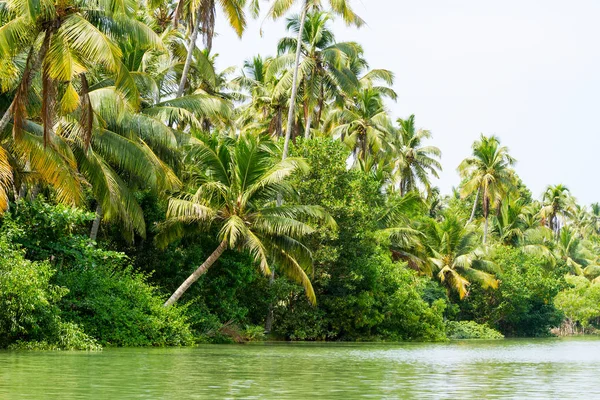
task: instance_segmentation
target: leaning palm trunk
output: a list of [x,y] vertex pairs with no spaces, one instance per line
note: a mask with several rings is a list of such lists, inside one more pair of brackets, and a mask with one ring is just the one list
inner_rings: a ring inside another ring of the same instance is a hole
[[288,116],[286,133],[283,152],[283,159],[286,159],[288,151],[294,117],[294,112],[298,87],[298,79],[302,42],[302,37],[309,4],[308,5],[308,0],[304,0],[300,21],[299,30],[297,38],[297,45],[295,62],[293,74],[292,87]]
[[182,74],[179,86],[176,97],[178,98],[182,96],[187,82],[187,78],[191,65],[193,54],[193,50],[195,49],[197,37],[198,35],[202,12],[202,8],[199,4],[196,19],[194,24],[188,48],[188,52]]
[[198,280],[217,260],[223,253],[227,247],[227,241],[223,240],[219,245],[200,267],[195,270],[180,286],[165,303],[164,306],[166,307],[170,306],[176,302],[194,282]]

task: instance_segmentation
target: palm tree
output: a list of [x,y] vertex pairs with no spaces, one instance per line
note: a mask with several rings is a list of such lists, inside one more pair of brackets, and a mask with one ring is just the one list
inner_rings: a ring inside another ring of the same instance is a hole
[[553,253],[557,260],[562,260],[569,268],[572,273],[576,275],[584,275],[588,266],[595,264],[594,260],[596,258],[590,248],[590,243],[583,237],[569,226],[566,226],[561,229],[555,245]]
[[593,203],[590,210],[591,214],[593,227],[596,234],[600,234],[600,203]]
[[238,121],[238,125],[244,132],[249,131],[260,133],[261,132],[267,132],[271,135],[278,138],[283,136],[283,114],[286,108],[287,100],[287,93],[280,93],[275,90],[281,78],[279,75],[268,75],[268,66],[273,62],[273,58],[264,58],[259,55],[250,60],[245,60],[242,75],[233,80],[237,85],[249,93],[250,101],[240,108],[240,116]]
[[386,138],[391,129],[391,122],[383,104],[381,93],[375,88],[365,88],[355,93],[352,107],[333,110],[326,121],[326,128],[329,127],[330,133],[335,137],[339,137],[353,152],[356,166],[367,161],[369,156],[376,155],[387,146]]
[[397,119],[399,128],[391,131],[391,143],[394,150],[393,153],[396,159],[395,166],[395,173],[399,182],[399,187],[401,195],[403,195],[410,191],[417,190],[419,183],[424,186],[427,192],[430,192],[431,185],[429,177],[431,175],[439,179],[438,171],[443,170],[439,161],[442,152],[436,146],[422,146],[423,140],[431,138],[431,131],[420,129],[417,130],[415,126],[415,116],[411,115],[406,119]]
[[492,218],[492,231],[504,245],[516,247],[522,243],[526,231],[529,227],[527,209],[522,198],[518,198],[514,199],[508,196],[501,203],[497,213]]
[[[350,42],[336,43],[333,33],[327,26],[331,18],[330,14],[319,11],[314,11],[307,14],[302,36],[301,49],[303,59],[299,66],[298,83],[303,101],[302,107],[304,112],[305,137],[309,136],[311,125],[315,114],[317,114],[316,123],[318,127],[325,101],[330,98],[348,98],[359,88],[359,80],[350,68],[350,60],[354,59],[363,50],[358,44]],[[289,70],[294,61],[294,51],[298,45],[296,38],[289,37],[280,40],[278,48],[278,57],[271,63],[267,73],[268,78],[282,70],[286,71],[282,76],[276,88],[276,95],[287,95],[290,89],[293,71]],[[288,19],[287,29],[298,34],[300,27],[300,22],[297,16]]]
[[[287,157],[294,118],[294,114],[298,85],[298,73],[300,64],[302,37],[307,14],[311,7],[321,8],[321,0],[302,0],[301,13],[298,26],[297,45],[293,70],[292,82],[289,109],[287,120],[287,125],[282,156],[283,160]],[[365,22],[357,15],[356,15],[350,6],[349,0],[328,0],[330,7],[333,14],[341,16],[347,24],[353,24],[358,27],[362,26]],[[293,5],[296,4],[296,0],[274,0],[268,14],[275,20],[286,14]]]
[[164,245],[189,232],[195,233],[210,228],[218,229],[219,245],[201,266],[197,268],[173,294],[164,305],[169,306],[178,300],[191,285],[210,268],[226,249],[237,249],[246,251],[254,258],[265,275],[270,275],[270,262],[275,262],[284,273],[302,283],[311,302],[316,303],[315,295],[306,271],[311,267],[310,251],[301,243],[302,238],[314,232],[314,227],[300,219],[325,221],[329,224],[335,224],[320,207],[301,205],[273,205],[273,198],[279,193],[291,200],[296,195],[288,179],[291,173],[308,168],[302,159],[294,158],[278,161],[279,149],[273,141],[259,137],[242,136],[237,139],[227,137],[213,138],[195,145],[189,154],[188,165],[193,169],[189,171],[192,184],[187,192],[170,199],[167,218],[158,237],[159,243]]
[[[65,115],[80,109],[80,126],[85,148],[90,143],[94,116],[90,104],[87,74],[100,69],[113,75],[112,84],[125,92],[127,86],[132,82],[121,60],[122,52],[116,41],[134,38],[140,46],[159,48],[161,44],[157,35],[144,24],[136,19],[136,3],[127,7],[118,2],[63,1],[58,3],[48,0],[26,2],[12,1],[4,2],[3,15],[7,19],[0,29],[0,59],[15,62],[12,72],[20,72],[20,79],[16,74],[6,89],[13,95],[0,123],[2,145],[12,153],[9,159],[4,158],[0,198],[5,199],[9,180],[6,165],[12,166],[12,185],[17,198],[17,186],[23,188],[26,182],[32,183],[30,177],[38,177],[41,182],[53,186],[58,200],[73,204],[80,203],[82,199],[81,181],[76,171],[76,162],[74,154],[66,143],[55,134],[59,121],[58,115]],[[6,135],[6,128],[12,120],[12,138]]]
[[478,248],[476,234],[464,227],[460,221],[451,215],[441,222],[430,220],[424,228],[425,238],[429,253],[429,262],[432,270],[437,271],[437,278],[450,290],[456,291],[462,300],[468,293],[468,287],[473,280],[479,283],[485,288],[497,288],[499,283],[493,274],[498,272],[497,266],[486,258],[486,254],[483,250]]
[[[181,18],[184,18],[188,25],[192,30],[189,42],[187,48],[187,56],[183,69],[177,93],[177,97],[182,96],[186,86],[190,67],[192,63],[192,59],[195,53],[197,37],[201,26],[205,44],[208,52],[212,50],[212,41],[214,33],[216,10],[216,4],[215,0],[200,0],[196,1],[184,0],[179,0],[173,18],[176,25]],[[239,37],[241,37],[246,27],[246,20],[244,8],[246,0],[220,0],[219,3],[231,27],[235,30]]]
[[473,144],[473,156],[462,161],[458,168],[460,174],[466,180],[461,191],[461,197],[465,198],[475,192],[477,193],[469,223],[473,218],[479,194],[481,196],[484,216],[485,220],[483,240],[484,245],[487,241],[488,225],[488,220],[490,209],[505,196],[514,185],[514,172],[511,167],[515,164],[515,160],[508,154],[508,148],[500,145],[500,140],[496,136],[486,137],[482,134],[480,139]]
[[549,228],[557,235],[559,235],[561,226],[559,219],[560,215],[565,223],[565,218],[571,216],[572,212],[572,207],[574,202],[567,187],[561,184],[554,186],[548,186],[543,196],[543,202],[544,204],[541,210],[541,214]]

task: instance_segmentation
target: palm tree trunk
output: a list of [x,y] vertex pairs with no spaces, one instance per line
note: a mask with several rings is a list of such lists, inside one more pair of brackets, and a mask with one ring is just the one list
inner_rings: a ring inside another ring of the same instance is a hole
[[302,44],[302,36],[304,27],[309,4],[308,0],[304,0],[300,21],[299,30],[297,38],[297,45],[295,62],[293,75],[292,88],[288,116],[286,134],[284,143],[283,156],[284,161],[287,157],[289,147],[289,143],[293,126],[294,112],[298,87],[298,76],[301,52]]
[[188,52],[185,63],[176,97],[178,98],[182,96],[187,82],[187,78],[191,64],[193,55],[193,50],[195,49],[197,37],[199,32],[199,28],[202,14],[202,6],[199,4],[197,12],[196,19],[188,47]]
[[194,271],[179,287],[164,304],[165,308],[166,307],[170,306],[176,302],[194,282],[198,280],[217,260],[223,253],[227,247],[227,241],[223,240],[210,256],[206,260],[203,264]]
[[[308,9],[308,0],[304,0],[303,5],[302,13],[301,13],[299,30],[297,38],[297,45],[295,62],[292,85],[292,90],[288,115],[287,125],[282,156],[282,161],[287,158],[289,147],[289,143],[293,126],[293,121],[298,85],[298,73],[301,53],[302,35]],[[273,321],[273,304],[270,304],[265,326],[265,332],[270,333]],[[277,200],[277,206],[281,206],[282,202],[282,198],[281,193],[278,193]],[[270,279],[270,284],[271,286],[274,280],[275,269],[273,268]]]
[[96,215],[94,220],[92,226],[90,234],[90,239],[94,241],[96,240],[103,214],[102,206],[98,203],[96,210]]
[[306,121],[306,125],[304,135],[305,140],[310,138],[310,132],[312,120],[312,112],[309,111]]
[[[31,62],[35,49],[32,45],[25,67],[25,70],[23,74],[23,79],[26,79],[18,86],[25,85],[26,92],[29,89],[33,75],[41,65],[49,48],[50,38],[52,34],[51,30],[46,30],[40,51],[38,57],[35,61]],[[19,96],[15,96],[10,105],[0,120],[0,132],[4,131],[10,121],[14,107]]]
[[484,227],[483,244],[485,245],[487,243],[488,225],[488,217],[486,214],[485,220]]
[[481,188],[479,188],[476,194],[476,198],[475,198],[470,217],[467,223],[467,225],[472,222],[474,218],[479,196]]
[[14,99],[13,101],[5,112],[3,116],[0,120],[0,132],[4,131],[10,121],[14,104]]
[[485,220],[484,227],[483,244],[485,245],[487,242],[487,238],[489,222],[489,208],[490,202],[487,189],[486,189],[483,194],[483,211]]

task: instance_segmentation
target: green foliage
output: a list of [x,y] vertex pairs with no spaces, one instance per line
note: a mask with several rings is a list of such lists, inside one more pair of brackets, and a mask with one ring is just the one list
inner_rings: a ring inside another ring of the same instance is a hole
[[600,328],[600,283],[592,283],[584,277],[578,276],[567,276],[566,280],[569,285],[569,287],[558,293],[554,301],[557,308],[563,312],[568,319],[575,323],[579,324],[585,329],[592,327],[595,328]]
[[548,336],[550,328],[560,325],[563,317],[563,313],[554,306],[553,299],[564,286],[561,270],[551,270],[545,267],[545,263],[542,259],[528,255],[519,250],[501,246],[496,249],[493,260],[502,271],[499,275],[500,284],[498,290],[484,290],[475,286],[471,291],[470,295],[461,304],[461,319],[471,319],[481,323],[486,323],[507,336],[525,336],[529,337]]
[[446,324],[446,331],[448,338],[453,339],[501,339],[505,337],[499,332],[485,325],[476,323],[475,321],[448,321]]
[[[183,345],[193,343],[193,338],[184,309],[175,307],[166,310],[162,305],[164,300],[155,287],[147,283],[147,276],[136,272],[128,265],[129,259],[122,253],[104,250],[95,246],[92,241],[78,234],[87,230],[82,225],[90,219],[88,214],[76,209],[48,205],[40,202],[20,203],[17,213],[5,216],[0,232],[24,247],[28,256],[33,259],[49,259],[58,267],[55,277],[42,269],[44,280],[38,285],[48,285],[53,307],[62,309],[63,318],[82,327],[102,344],[120,346],[146,346]],[[33,265],[45,266],[51,272],[49,262],[40,262]],[[64,288],[57,296],[55,288]],[[33,293],[26,298],[38,298]]]
[[276,310],[276,333],[284,337],[295,340],[323,340],[327,339],[356,340],[376,339],[383,340],[441,340],[445,338],[442,314],[446,305],[443,300],[434,301],[432,307],[420,297],[427,280],[419,278],[402,264],[392,262],[388,254],[382,254],[373,236],[377,226],[377,217],[384,205],[377,180],[356,171],[347,171],[345,165],[348,154],[340,143],[327,139],[315,139],[301,143],[294,151],[306,158],[313,167],[309,172],[298,177],[297,185],[302,200],[314,202],[322,206],[336,218],[338,230],[321,229],[314,236],[311,245],[314,250],[315,270],[313,280],[319,303],[318,308],[312,307],[291,288],[279,288],[279,294],[288,294],[279,300]]
[[98,344],[81,330],[79,326],[72,323],[64,322],[61,317],[61,312],[57,304],[68,292],[66,288],[50,283],[54,271],[48,262],[32,262],[24,259],[24,252],[10,247],[3,238],[0,242],[0,348],[6,347],[19,348],[71,349],[94,350],[99,348]]
[[103,345],[118,346],[173,346],[188,345],[194,341],[183,309],[179,307],[163,308],[163,298],[157,294],[156,289],[146,282],[146,277],[123,265],[119,257],[111,257],[110,252],[103,252],[104,264],[92,268],[81,266],[58,272],[57,281],[71,290],[60,303],[66,317],[84,327],[87,332],[98,339]]

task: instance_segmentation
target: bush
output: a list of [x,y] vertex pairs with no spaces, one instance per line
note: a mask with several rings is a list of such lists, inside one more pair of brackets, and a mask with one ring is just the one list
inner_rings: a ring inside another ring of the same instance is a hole
[[307,159],[312,168],[309,172],[295,177],[302,204],[313,204],[323,206],[337,221],[338,230],[321,229],[312,237],[309,246],[314,252],[314,274],[311,278],[317,297],[318,307],[313,307],[307,302],[301,290],[291,284],[279,283],[275,290],[277,298],[275,333],[284,338],[295,340],[445,340],[443,317],[445,305],[444,300],[435,300],[429,305],[422,297],[427,279],[420,278],[403,264],[392,262],[387,250],[382,250],[378,245],[374,235],[378,228],[377,216],[381,214],[386,205],[376,177],[346,168],[346,160],[349,154],[344,145],[330,139],[314,139],[307,141],[298,141],[298,145],[293,149],[294,153]]
[[194,341],[185,313],[185,309],[179,306],[163,307],[164,299],[158,295],[156,288],[148,284],[144,275],[134,272],[131,267],[123,265],[125,261],[119,253],[90,249],[103,259],[103,264],[92,266],[80,265],[57,273],[57,281],[62,285],[68,287],[70,291],[61,301],[60,306],[65,312],[65,317],[83,326],[88,333],[98,339],[103,345],[122,346],[173,346],[188,345]]
[[458,304],[462,308],[458,319],[465,320],[471,320],[488,325],[499,331],[506,336],[519,337],[532,337],[549,336],[551,327],[559,326],[563,318],[563,313],[554,306],[554,298],[565,285],[563,274],[560,269],[553,269],[546,267],[546,263],[540,258],[525,254],[521,250],[502,246],[496,249],[493,261],[499,266],[502,271],[499,275],[500,284],[497,290],[490,289],[485,290],[475,285],[471,286],[470,295]]
[[560,292],[555,298],[554,303],[565,315],[569,319],[571,323],[579,324],[584,330],[592,330],[600,328],[600,283],[592,283],[587,278],[580,276],[566,276],[565,278],[570,287]]
[[[129,264],[129,258],[124,254],[99,248],[85,236],[87,229],[86,225],[94,216],[78,209],[50,205],[37,201],[18,203],[17,213],[5,215],[0,234],[23,246],[28,258],[35,260],[51,260],[58,270],[54,276],[45,270],[51,271],[48,261],[31,264],[40,266],[44,281],[40,285],[48,288],[48,297],[52,298],[52,306],[62,310],[62,318],[84,328],[85,332],[97,339],[101,344],[119,346],[148,346],[183,345],[193,343],[193,337],[183,308],[177,306],[166,308],[162,307],[163,299],[155,287],[147,283],[147,275],[136,272]],[[41,297],[31,292],[26,298],[35,299]],[[68,333],[70,326],[63,326],[63,331]],[[60,297],[54,293],[61,288]],[[55,342],[47,341],[49,348]],[[42,337],[40,346],[45,347]]]
[[61,319],[61,312],[57,304],[68,292],[66,288],[50,283],[54,271],[47,262],[32,262],[25,259],[23,251],[11,248],[3,238],[0,242],[0,348],[5,347],[59,349],[71,349],[94,350],[99,348],[98,344],[81,330],[77,325],[65,322]]
[[473,321],[448,321],[446,324],[446,333],[449,339],[501,339],[505,337],[499,332],[485,325],[477,323]]

